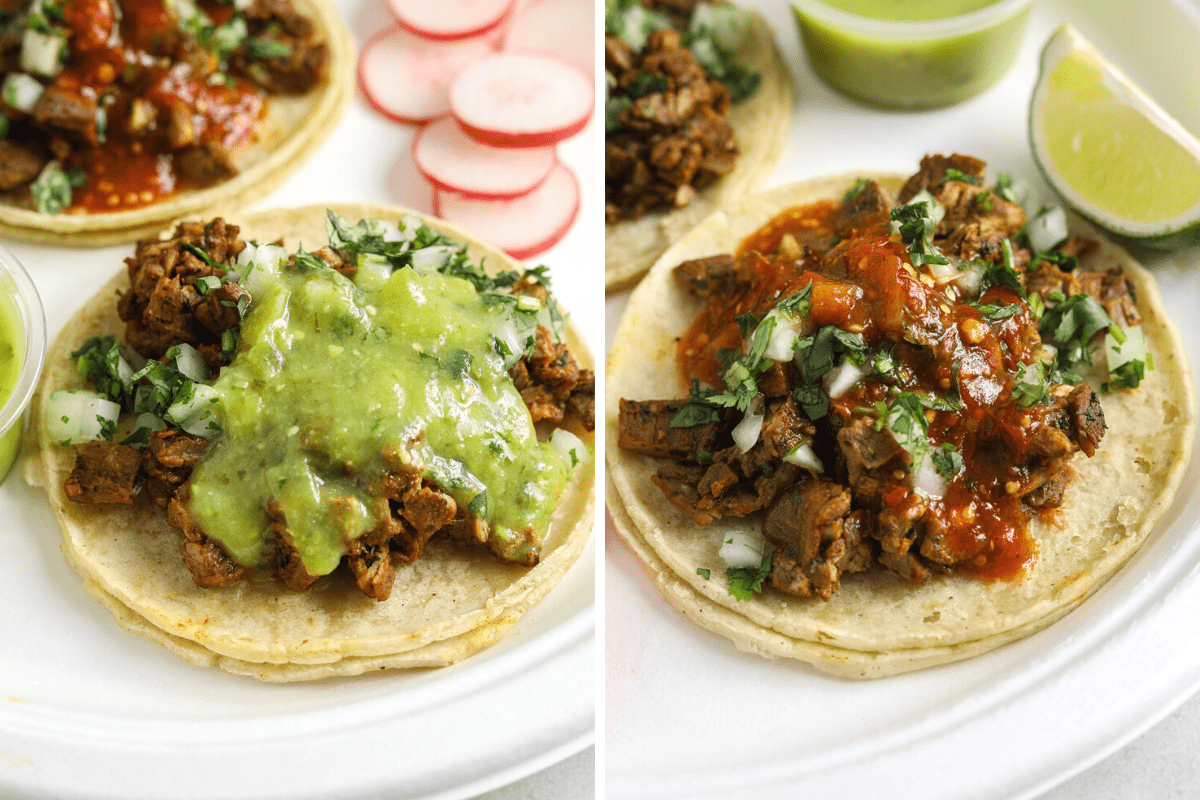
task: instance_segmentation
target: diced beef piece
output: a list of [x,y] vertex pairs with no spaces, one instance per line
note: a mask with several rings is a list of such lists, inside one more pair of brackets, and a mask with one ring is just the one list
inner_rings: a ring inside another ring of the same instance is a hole
[[464,508],[460,508],[454,519],[439,532],[462,545],[481,545],[486,543],[490,537],[490,529],[486,521]]
[[736,280],[735,261],[733,255],[724,254],[685,261],[674,268],[673,275],[677,283],[694,295],[701,297],[726,294],[733,289]]
[[1108,315],[1114,322],[1123,327],[1128,327],[1139,323],[1141,319],[1136,307],[1136,295],[1133,287],[1119,267],[1113,267],[1102,271],[1093,271],[1077,270],[1073,273],[1082,292],[1088,294],[1102,305]]
[[856,501],[869,505],[873,502],[880,483],[875,477],[876,471],[903,453],[890,431],[877,430],[873,419],[864,415],[854,419],[852,423],[842,428],[837,435],[838,451],[846,469],[848,482]]
[[782,398],[768,401],[759,441],[763,449],[764,457],[771,460],[781,459],[803,444],[810,443],[816,434],[816,427],[804,415],[796,399],[789,394]]
[[158,283],[145,311],[145,317],[152,327],[169,335],[177,342],[193,342],[197,339],[194,329],[194,315],[190,312],[199,296],[194,287],[182,284],[178,276]]
[[839,587],[841,575],[866,570],[874,563],[870,543],[865,531],[866,515],[862,510],[849,512],[849,493],[836,483],[814,477],[782,493],[767,515],[763,533],[782,544],[774,553],[769,583],[784,593],[805,597],[815,594],[828,602]]
[[1066,297],[1079,293],[1080,287],[1073,273],[1060,270],[1057,266],[1048,261],[1041,261],[1033,271],[1026,273],[1024,282],[1027,293],[1040,295],[1043,301],[1053,305],[1052,294],[1057,292]]
[[391,551],[386,538],[381,541],[366,536],[351,541],[348,547],[346,560],[358,586],[365,595],[381,602],[388,599],[394,582],[395,572],[391,559]]
[[234,68],[271,94],[288,95],[304,94],[327,80],[331,58],[327,43],[304,40],[274,33],[270,33],[259,40],[274,43],[287,52],[264,59],[251,58],[244,50],[240,50],[233,60]]
[[[959,181],[949,181],[933,192],[946,211],[935,232],[935,241],[941,247],[965,260],[979,258],[999,264],[1003,258],[1003,242],[1016,236],[1024,226],[1027,217],[1020,206],[971,184]],[[1019,260],[1022,265],[1028,263],[1029,256],[1026,251]]]
[[564,409],[567,415],[580,421],[586,431],[595,431],[595,375],[592,370],[580,369],[577,382],[566,402]]
[[239,301],[249,303],[249,293],[237,283],[230,281],[224,281],[221,286],[205,295],[194,307],[196,319],[208,330],[216,335],[240,326],[241,314],[238,309]]
[[1037,488],[1023,495],[1022,499],[1024,503],[1034,508],[1044,509],[1060,507],[1064,499],[1065,491],[1070,476],[1068,469],[1062,468],[1053,472],[1044,483]]
[[195,585],[200,588],[211,588],[227,586],[245,576],[247,569],[234,561],[194,523],[186,509],[187,490],[184,486],[179,497],[170,500],[167,515],[169,523],[183,531],[185,540],[182,550],[186,565],[192,574]]
[[[713,463],[699,473],[690,490],[694,495],[694,508],[680,508],[689,516],[698,521],[704,517],[715,519],[746,516],[764,508],[786,487],[794,482],[803,469],[793,464],[776,462],[764,456],[765,448],[760,444],[744,455],[735,445],[713,454]],[[690,494],[676,487],[664,488],[670,481],[663,466],[652,480],[671,497],[684,498]]]
[[637,54],[623,39],[617,36],[606,36],[604,44],[606,71],[614,75],[630,70],[634,67],[634,62]]
[[212,445],[212,441],[177,429],[169,429],[152,433],[149,439],[148,453],[163,466],[170,468],[194,468],[202,459]]
[[407,494],[404,499],[401,515],[418,533],[426,539],[453,519],[457,512],[457,504],[449,495],[428,486],[422,486]]
[[932,573],[916,554],[910,552],[894,553],[884,551],[877,555],[878,562],[909,582],[915,584],[922,584],[928,582]]
[[33,181],[45,166],[47,160],[35,146],[0,138],[0,191],[10,191]]
[[875,181],[870,180],[860,188],[848,204],[841,207],[834,215],[832,222],[835,231],[841,237],[848,238],[858,233],[887,224],[894,202],[889,192]]
[[33,118],[37,124],[79,142],[93,145],[98,144],[96,122],[98,107],[96,100],[71,87],[55,83],[45,89],[32,110]]
[[1103,410],[1095,393],[1088,384],[1081,384],[1073,389],[1067,400],[1067,406],[1071,413],[1074,425],[1075,441],[1088,457],[1093,456],[1106,428]]
[[167,118],[167,142],[170,150],[179,150],[199,143],[199,137],[192,116],[192,111],[185,103],[175,102],[168,105]]
[[271,519],[269,532],[264,536],[264,549],[273,574],[280,581],[291,591],[304,591],[316,581],[317,577],[309,574],[303,564],[293,538],[288,529],[281,509],[277,501],[272,500],[268,505],[267,512]]
[[621,399],[619,411],[619,447],[647,455],[681,461],[696,461],[698,452],[714,452],[722,427],[719,422],[709,423],[687,427],[671,428],[671,422],[684,406],[683,401],[630,401]]
[[138,480],[142,456],[135,448],[113,442],[100,440],[86,443],[78,448],[75,465],[65,483],[64,489],[69,498],[76,502],[90,504],[131,504],[140,487]]
[[969,156],[954,154],[948,157],[934,154],[922,157],[919,171],[907,180],[899,193],[898,200],[899,204],[907,204],[923,189],[928,189],[932,193],[946,177],[949,169],[954,169],[964,174],[982,179],[987,163]]
[[565,344],[553,341],[549,330],[539,324],[536,330],[535,343],[532,351],[527,358],[527,368],[532,379],[548,388],[558,400],[563,401],[569,396],[578,379],[578,367]]
[[176,155],[175,162],[178,173],[192,186],[202,188],[228,180],[239,173],[227,149],[221,143],[211,142],[186,148]]
[[1081,259],[1098,249],[1099,245],[1098,241],[1078,235],[1071,235],[1067,240],[1056,249],[1065,254],[1076,258]]
[[719,517],[699,507],[701,496],[696,487],[705,474],[705,468],[696,465],[678,464],[663,464],[650,479],[680,511],[699,524],[706,525]]

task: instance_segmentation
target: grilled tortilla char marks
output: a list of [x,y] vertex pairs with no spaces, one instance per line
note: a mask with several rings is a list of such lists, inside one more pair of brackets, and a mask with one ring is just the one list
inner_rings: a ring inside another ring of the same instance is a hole
[[[140,240],[132,258],[125,259],[131,287],[118,297],[118,315],[126,323],[125,342],[144,357],[161,359],[177,343],[193,344],[216,375],[222,367],[221,333],[241,326],[238,302],[249,295],[238,283],[223,280],[226,270],[246,246],[237,228],[218,218],[207,223],[181,222],[169,238]],[[235,561],[199,526],[188,511],[190,475],[211,447],[212,441],[172,428],[152,433],[145,451],[108,441],[89,442],[78,449],[75,466],[65,482],[65,491],[74,502],[97,504],[133,504],[142,492],[166,511],[167,522],[182,531],[184,561],[200,588],[224,587],[249,575],[249,570]],[[483,546],[491,537],[488,524],[411,468],[397,452],[383,451],[382,458],[388,469],[372,488],[373,499],[384,511],[381,525],[348,543],[344,562],[365,595],[380,601],[388,599],[395,575],[394,562],[410,564],[419,559],[432,536],[443,535],[464,546]],[[537,420],[539,403],[545,402],[550,411],[540,418],[574,419],[587,430],[594,430],[594,372],[580,368],[564,346],[552,341],[548,331],[539,325],[534,353],[522,358],[512,371],[538,390],[523,398]],[[289,590],[304,591],[318,579],[306,571],[279,504],[273,500],[266,506],[271,528],[264,547],[270,572]],[[331,268],[351,278],[357,267],[331,247],[310,253]],[[313,457],[323,457],[320,432],[307,428],[301,436]],[[525,282],[515,288],[545,301],[548,295],[539,284]],[[203,295],[196,287],[200,279],[221,278],[220,286]],[[341,467],[353,476],[353,463]]]
[[[88,214],[140,208],[173,196],[181,190],[207,187],[238,174],[231,156],[255,141],[266,113],[269,94],[304,94],[319,85],[328,75],[330,55],[313,22],[296,11],[290,0],[256,0],[244,13],[249,36],[229,55],[229,71],[178,21],[165,0],[64,0],[56,5],[62,14],[50,24],[67,36],[69,56],[61,71],[51,79],[29,114],[4,104],[3,111],[12,124],[6,143],[0,147],[0,191],[10,192],[8,201],[33,207],[28,186],[51,157],[60,160],[64,171],[82,170],[86,182],[72,192],[72,211]],[[229,22],[236,12],[232,4],[202,0],[196,5],[217,27]],[[16,59],[5,59],[4,72],[20,72]]]
[[[867,371],[848,391],[830,399],[828,412],[813,423],[786,392],[803,378],[794,362],[773,365],[756,376],[767,410],[759,440],[745,453],[730,443],[729,429],[743,416],[720,408],[717,420],[690,427],[670,428],[683,401],[620,400],[619,447],[678,462],[664,464],[652,479],[679,510],[698,523],[761,512],[766,537],[777,545],[769,583],[781,592],[830,599],[844,574],[865,570],[876,563],[917,584],[938,572],[952,571],[987,580],[1016,578],[1036,559],[1036,544],[1027,530],[1033,516],[1062,504],[1075,452],[1093,456],[1104,432],[1104,414],[1090,385],[1048,384],[1041,400],[1023,404],[1014,392],[1021,370],[1043,357],[1037,320],[1015,288],[1001,284],[988,287],[976,298],[964,298],[912,266],[906,245],[890,236],[891,197],[877,184],[868,181],[843,203],[828,201],[785,210],[745,240],[734,254],[686,261],[674,273],[681,288],[703,300],[703,308],[676,348],[681,381],[721,387],[729,351],[745,352],[737,317],[750,313],[760,319],[780,301],[808,287],[812,304],[807,319],[798,320],[803,338],[828,325],[859,335],[871,353],[887,347],[893,366],[885,375]],[[927,157],[899,195],[904,202],[925,188],[948,209],[934,233],[934,243],[953,258],[998,263],[1002,242],[1018,234],[1026,220],[1019,207],[991,193],[981,202],[984,162],[960,155]],[[1083,290],[1093,295],[1119,325],[1139,320],[1130,286],[1120,270],[1064,270],[1044,260],[1027,273],[1031,254],[1014,244],[1013,264],[1019,278],[1049,306]],[[915,409],[930,450],[950,446],[962,459],[948,474],[940,497],[913,490],[913,474],[918,468],[881,415],[902,392],[916,392],[932,401]],[[823,477],[779,459],[799,442],[811,442],[826,466]],[[1087,254],[1090,244],[1073,238],[1062,246],[1065,255]]]

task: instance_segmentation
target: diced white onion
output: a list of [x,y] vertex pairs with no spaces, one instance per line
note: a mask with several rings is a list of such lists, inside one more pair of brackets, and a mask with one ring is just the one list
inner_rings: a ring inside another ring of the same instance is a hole
[[823,472],[823,464],[812,449],[808,443],[803,443],[795,448],[784,457],[782,461],[807,468],[815,472]]
[[844,359],[840,364],[830,370],[823,379],[826,387],[826,391],[830,398],[836,398],[841,396],[867,374],[867,368],[853,363],[848,359]]
[[983,276],[987,266],[980,262],[971,262],[967,268],[959,271],[955,282],[965,297],[973,297],[979,294]]
[[23,35],[20,62],[21,69],[27,72],[52,77],[58,75],[63,66],[63,55],[67,45],[66,39],[61,35],[44,33],[27,27]]
[[52,440],[60,443],[77,444],[101,438],[105,421],[115,423],[120,413],[120,405],[96,393],[82,390],[74,391],[59,390],[51,393],[47,403],[47,433]]
[[567,430],[559,428],[553,431],[550,436],[550,443],[561,452],[571,466],[575,467],[584,463],[591,457],[586,444],[579,437]]
[[1118,368],[1131,361],[1139,359],[1145,360],[1147,349],[1144,333],[1139,324],[1124,329],[1125,342],[1121,343],[1110,333],[1105,333],[1104,349],[1109,373],[1115,372]]
[[197,383],[194,388],[194,393],[190,401],[173,403],[164,414],[164,419],[191,434],[208,438],[213,438],[222,432],[217,415],[219,393],[213,387]]
[[14,108],[27,113],[31,112],[44,91],[44,87],[38,80],[27,74],[15,72],[7,75],[2,86],[0,92],[5,103]]
[[937,471],[930,456],[927,452],[918,468],[913,474],[913,490],[919,492],[932,499],[937,499],[944,496],[947,489],[945,480]]
[[413,269],[419,271],[429,271],[438,269],[448,263],[453,253],[457,252],[457,248],[449,245],[436,245],[413,251],[411,255]]
[[760,411],[748,410],[742,419],[732,431],[732,438],[742,453],[748,452],[757,441],[761,432],[765,416],[760,406]]
[[766,317],[770,318],[773,316],[776,322],[763,355],[767,358],[780,362],[785,362],[791,360],[795,354],[794,347],[795,342],[800,338],[800,328],[797,322],[772,310]]
[[1032,249],[1036,252],[1047,252],[1052,250],[1067,239],[1069,234],[1065,211],[1059,206],[1050,206],[1028,222],[1026,230]]
[[250,293],[252,298],[260,295],[267,287],[273,283],[279,274],[280,264],[287,256],[286,250],[279,246],[270,244],[256,246],[249,245],[240,253],[237,262],[242,269],[239,283]]
[[510,368],[518,362],[528,343],[529,337],[519,332],[515,323],[509,315],[497,315],[493,330],[493,336],[508,349],[508,353],[505,357],[505,368]]
[[927,212],[935,228],[945,216],[945,209],[939,201],[926,189],[921,189],[908,203],[913,204],[923,202],[927,203]]
[[724,535],[718,554],[729,568],[758,568],[762,562],[765,543],[765,538],[761,533],[753,532],[735,531]]
[[179,343],[175,366],[179,372],[189,379],[198,383],[208,379],[210,372],[206,362],[196,349],[187,343]]

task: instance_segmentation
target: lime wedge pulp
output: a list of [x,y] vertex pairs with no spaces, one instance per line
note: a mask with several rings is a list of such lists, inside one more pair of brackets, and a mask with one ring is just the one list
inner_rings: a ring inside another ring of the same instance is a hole
[[1070,205],[1105,229],[1152,246],[1171,247],[1200,243],[1200,142],[1066,24],[1049,39],[1042,54],[1039,78],[1030,103],[1029,136],[1033,155],[1047,181]]

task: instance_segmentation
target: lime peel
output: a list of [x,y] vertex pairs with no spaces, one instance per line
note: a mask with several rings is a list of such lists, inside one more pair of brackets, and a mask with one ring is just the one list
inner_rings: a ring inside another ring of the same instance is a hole
[[1039,79],[1030,102],[1029,139],[1034,158],[1047,181],[1075,209],[1106,230],[1151,246],[1169,248],[1200,243],[1200,142],[1081,37],[1070,25],[1064,25],[1052,35],[1042,52]]

